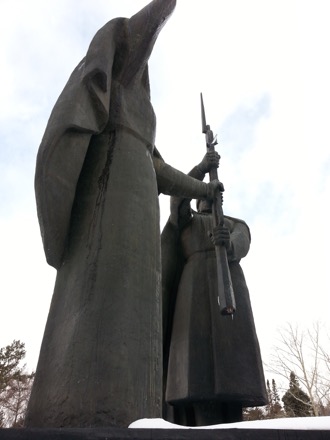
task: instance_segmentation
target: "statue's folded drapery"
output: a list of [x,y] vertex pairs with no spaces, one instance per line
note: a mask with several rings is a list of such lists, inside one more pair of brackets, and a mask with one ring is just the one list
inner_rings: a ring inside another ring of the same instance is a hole
[[203,401],[239,402],[244,406],[266,405],[267,401],[264,376],[260,352],[249,294],[244,275],[240,265],[240,259],[244,257],[248,251],[250,243],[249,227],[242,221],[225,215],[225,224],[231,233],[231,240],[235,249],[235,256],[229,257],[229,267],[237,306],[237,310],[233,317],[221,315],[218,303],[216,258],[215,249],[207,233],[213,229],[212,215],[195,212],[191,219],[181,232],[169,220],[162,233],[163,292],[164,312],[164,329],[166,400],[175,405],[181,405]]
[[[176,4],[174,0],[155,0],[130,19],[121,18],[110,21],[96,34],[83,61],[77,66],[54,107],[38,154],[35,185],[39,220],[47,259],[58,271],[25,425],[38,427],[85,426],[124,426],[141,417],[161,417],[162,361],[160,286],[160,241],[157,172],[157,162],[160,175],[166,168],[154,147],[155,131],[155,117],[150,101],[147,61],[159,31]],[[205,194],[205,185],[197,192]]]

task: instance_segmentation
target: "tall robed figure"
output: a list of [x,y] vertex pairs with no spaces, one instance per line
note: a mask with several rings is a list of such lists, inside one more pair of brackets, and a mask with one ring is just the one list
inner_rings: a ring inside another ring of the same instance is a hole
[[35,427],[55,427],[126,426],[137,418],[161,416],[162,366],[160,242],[158,193],[205,198],[211,195],[214,187],[186,176],[165,163],[155,148],[155,117],[150,98],[147,62],[159,32],[174,8],[176,0],[154,0],[131,18],[114,18],[96,33],[85,56],[73,72],[53,109],[38,153],[35,183],[38,214],[47,261],[58,270],[25,425]]

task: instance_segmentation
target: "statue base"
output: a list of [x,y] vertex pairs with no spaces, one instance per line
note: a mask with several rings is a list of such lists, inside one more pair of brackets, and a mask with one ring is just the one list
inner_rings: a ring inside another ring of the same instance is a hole
[[0,429],[0,440],[133,440],[235,440],[325,440],[329,439],[329,431],[323,430],[299,430],[265,429],[195,429],[130,429],[108,428],[91,428],[49,429],[33,428],[11,429]]

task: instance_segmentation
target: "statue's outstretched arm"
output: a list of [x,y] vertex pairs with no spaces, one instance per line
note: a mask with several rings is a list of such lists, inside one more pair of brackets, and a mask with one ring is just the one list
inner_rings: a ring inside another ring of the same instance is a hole
[[[164,163],[165,162],[154,162],[160,192],[171,195],[171,222],[176,225],[182,223],[186,224],[191,216],[191,210],[190,205],[191,199],[205,199],[206,197],[196,192],[195,188],[199,187],[198,181],[202,183],[206,173],[211,169],[219,165],[220,156],[215,152],[210,153],[206,153],[202,161],[197,165],[186,175]],[[186,185],[193,185],[189,193],[182,191],[183,187],[181,183],[182,182]],[[176,178],[180,178],[179,191],[172,185],[176,183]],[[181,217],[183,222],[178,221]],[[167,181],[171,178],[170,182]]]

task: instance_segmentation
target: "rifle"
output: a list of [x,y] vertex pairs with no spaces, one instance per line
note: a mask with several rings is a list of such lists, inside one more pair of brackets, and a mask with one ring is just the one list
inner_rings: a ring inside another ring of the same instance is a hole
[[[233,315],[236,309],[236,305],[235,300],[231,277],[228,264],[227,253],[226,247],[222,244],[215,245],[217,268],[218,294],[218,302],[222,315]],[[211,152],[215,151],[215,147],[218,143],[216,137],[214,137],[209,125],[206,124],[205,112],[202,93],[201,94],[201,105],[202,127],[202,131],[205,135],[207,152]],[[217,193],[212,205],[213,226],[215,227],[220,225],[224,226],[224,216],[222,207],[223,197],[222,193],[219,189]],[[217,179],[218,181],[218,172],[216,168],[209,171],[210,181]]]

